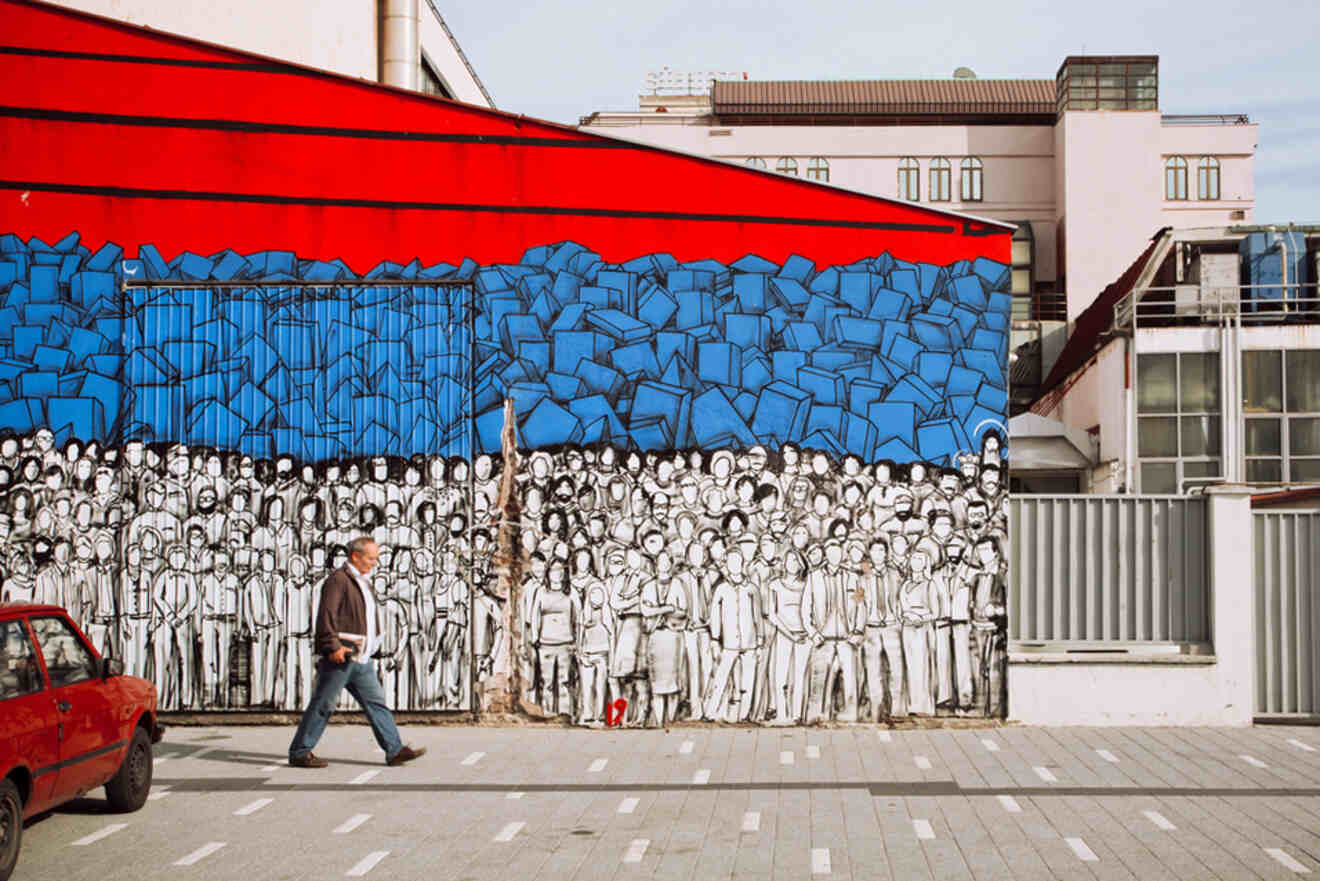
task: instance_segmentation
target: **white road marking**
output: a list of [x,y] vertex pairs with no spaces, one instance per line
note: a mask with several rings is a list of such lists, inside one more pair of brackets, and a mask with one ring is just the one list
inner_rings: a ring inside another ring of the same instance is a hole
[[473,752],[463,759],[460,764],[467,766],[475,765],[478,762],[485,756],[485,752]]
[[1288,740],[1288,743],[1298,748],[1308,752],[1316,752],[1315,748],[1297,739],[1293,738]]
[[1110,751],[1105,749],[1095,749],[1097,755],[1107,762],[1118,763],[1119,761],[1118,757]]
[[932,765],[928,757],[921,755],[915,755],[914,760],[916,765],[919,769],[928,770],[932,768]]
[[279,764],[269,764],[271,765],[263,766],[260,770],[263,772],[269,772],[273,771],[277,769],[282,766]]
[[639,803],[639,799],[635,797],[627,797],[622,800],[617,810],[617,813],[624,814],[629,814],[633,813]]
[[170,756],[166,755],[161,756],[153,756],[153,765],[157,765],[170,759]]
[[370,770],[362,773],[349,782],[349,785],[360,785],[365,783],[377,776],[381,772],[378,770]]
[[649,839],[635,839],[631,843],[623,858],[623,862],[632,863],[640,862],[649,845]]
[[189,866],[194,864],[227,845],[225,842],[211,842],[206,844],[184,857],[176,861],[173,865],[180,866]]
[[820,747],[814,744],[806,746],[806,754],[808,759],[816,759],[820,758]]
[[359,877],[364,876],[381,861],[384,857],[388,855],[390,851],[378,851],[370,853],[346,873],[346,877]]
[[986,750],[992,752],[1000,751],[999,745],[991,739],[982,737],[981,742]]
[[194,759],[199,759],[217,750],[214,748],[204,748],[188,757]]
[[148,800],[159,800],[169,795],[171,784],[153,785],[153,790],[148,796]]
[[496,842],[506,842],[511,841],[526,824],[521,821],[515,821],[506,824],[492,840]]
[[882,730],[878,732],[878,737],[881,742],[890,743],[892,742],[892,733],[886,730]]
[[1007,812],[1014,813],[1021,813],[1021,808],[1014,798],[1009,795],[1001,795],[997,797],[1001,804]]
[[709,782],[711,773],[710,769],[701,769],[696,771],[693,777],[693,784],[701,785]]
[[694,746],[694,742],[690,740],[686,741],[683,741],[679,748],[679,754],[690,754],[693,750]]
[[256,800],[245,806],[234,811],[234,816],[247,816],[265,807],[273,802],[274,798],[262,798]]
[[785,765],[790,765],[794,764],[794,753],[791,751],[781,751],[779,758],[780,764]]
[[598,758],[592,762],[588,769],[589,772],[594,773],[601,772],[606,766],[609,760],[605,758]]
[[742,832],[754,832],[759,831],[760,823],[760,811],[749,811],[744,814],[742,825]]
[[1058,782],[1057,777],[1047,768],[1040,766],[1034,766],[1034,771],[1043,781],[1051,783]]
[[1279,848],[1265,848],[1266,853],[1292,872],[1300,874],[1309,874],[1311,870],[1306,867],[1285,851]]
[[1098,857],[1091,849],[1081,837],[1069,837],[1064,839],[1081,861],[1098,861]]
[[511,793],[506,794],[506,800],[515,800],[522,799],[525,795],[525,793],[521,791],[509,792]]
[[935,836],[933,829],[929,821],[924,819],[914,819],[913,824],[916,835],[918,839],[933,840]]
[[1239,758],[1251,765],[1258,768],[1268,768],[1268,765],[1262,761],[1252,756],[1244,754],[1240,754]]
[[1168,831],[1176,830],[1177,827],[1161,814],[1158,812],[1150,810],[1146,810],[1142,812],[1151,822],[1159,828]]
[[348,834],[356,829],[371,818],[372,814],[356,814],[350,818],[333,830],[333,834]]
[[113,834],[127,827],[126,823],[115,823],[107,826],[96,832],[72,842],[72,846],[87,846]]
[[830,852],[828,848],[813,848],[811,851],[811,871],[813,875],[820,874],[831,874]]

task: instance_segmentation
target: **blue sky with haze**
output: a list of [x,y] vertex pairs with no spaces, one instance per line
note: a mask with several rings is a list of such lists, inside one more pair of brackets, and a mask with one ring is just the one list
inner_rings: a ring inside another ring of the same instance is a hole
[[1287,0],[1263,5],[1226,0],[1170,4],[1116,0],[1079,4],[1065,0],[1016,0],[994,3],[945,2],[940,4],[864,2],[780,2],[675,0],[667,3],[603,2],[513,3],[440,0],[446,20],[500,108],[570,124],[593,110],[634,110],[646,73],[667,66],[680,71],[746,71],[752,79],[947,78],[957,66],[970,66],[981,78],[1051,78],[1068,54],[1159,54],[1161,110],[1166,113],[1247,113],[1260,127],[1255,169],[1258,222],[1320,222],[1320,4],[1313,0]]

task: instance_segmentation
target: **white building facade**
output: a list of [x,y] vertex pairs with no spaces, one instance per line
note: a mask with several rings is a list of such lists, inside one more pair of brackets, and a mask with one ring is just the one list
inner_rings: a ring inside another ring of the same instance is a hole
[[188,0],[55,0],[57,5],[335,73],[429,93],[477,105],[494,108],[493,101],[446,24],[435,0],[234,0],[220,4]]
[[881,196],[911,200],[1019,224],[1014,250],[1015,411],[1027,406],[1050,369],[1072,322],[1129,264],[1155,230],[1252,222],[1255,201],[1253,171],[1258,128],[1244,115],[1180,116],[1160,112],[1158,56],[1080,57],[1064,60],[1054,79],[981,80],[963,68],[950,80],[807,81],[750,81],[718,75],[705,91],[662,89],[641,96],[638,111],[593,113],[580,119],[583,129],[715,157]]

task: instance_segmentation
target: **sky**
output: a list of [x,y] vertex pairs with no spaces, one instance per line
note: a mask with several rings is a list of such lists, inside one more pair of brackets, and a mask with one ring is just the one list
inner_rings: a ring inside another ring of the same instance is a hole
[[1115,0],[1079,4],[1066,0],[1001,0],[985,3],[951,0],[938,4],[816,0],[671,0],[665,3],[594,0],[531,3],[502,0],[439,2],[446,20],[499,108],[568,124],[595,110],[635,110],[648,71],[745,71],[751,79],[844,79],[943,78],[965,65],[982,78],[1052,78],[1067,54],[1151,54],[1160,56],[1160,109],[1165,113],[1246,113],[1259,127],[1255,166],[1256,222],[1320,223],[1320,4],[1312,0],[1276,0],[1266,6],[1232,0],[1191,3]]

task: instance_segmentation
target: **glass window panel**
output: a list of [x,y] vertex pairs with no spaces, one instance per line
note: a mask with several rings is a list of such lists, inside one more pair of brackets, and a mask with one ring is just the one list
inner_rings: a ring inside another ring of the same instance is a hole
[[1183,456],[1196,456],[1217,455],[1220,451],[1220,419],[1216,416],[1183,416],[1181,420],[1181,452]]
[[1099,103],[1099,109],[1120,110],[1125,108],[1126,102],[1121,98],[1102,98]]
[[1287,352],[1286,362],[1287,376],[1287,411],[1292,412],[1320,412],[1320,350],[1292,350]]
[[1168,413],[1177,411],[1177,386],[1176,382],[1177,356],[1173,354],[1138,355],[1138,412]]
[[42,617],[29,620],[43,655],[52,688],[59,688],[78,682],[94,678],[98,674],[94,657],[71,628],[63,619],[55,617]]
[[1282,464],[1280,459],[1247,459],[1246,464],[1246,478],[1249,483],[1276,483],[1282,481]]
[[1134,63],[1128,65],[1128,71],[1130,76],[1138,76],[1147,79],[1153,83],[1157,69],[1155,64],[1149,63]]
[[1196,461],[1183,461],[1184,479],[1192,478],[1215,477],[1221,476],[1220,469],[1220,460],[1216,459]]
[[1030,269],[1012,269],[1012,287],[1011,292],[1014,294],[1030,294],[1031,278]]
[[1243,355],[1243,378],[1244,396],[1243,407],[1249,412],[1280,412],[1282,408],[1282,360],[1280,351],[1245,351]]
[[1219,360],[1218,353],[1185,353],[1180,356],[1180,410],[1184,412],[1216,412],[1220,409],[1219,390]]
[[1271,418],[1267,419],[1256,418],[1245,420],[1245,446],[1247,455],[1264,455],[1279,454],[1281,450],[1281,437],[1280,420]]
[[1177,421],[1176,417],[1141,417],[1138,422],[1138,454],[1142,457],[1172,457],[1178,455]]
[[1102,83],[1102,86],[1099,90],[1099,97],[1102,99],[1117,99],[1122,100],[1125,96],[1125,90],[1121,87],[1114,88],[1112,87],[1104,87]]
[[19,619],[0,623],[0,701],[41,691],[45,686],[33,645],[23,621]]
[[1290,480],[1294,482],[1320,482],[1320,458],[1302,459],[1293,458],[1290,462]]
[[1320,417],[1295,417],[1290,419],[1289,438],[1289,445],[1290,455],[1320,455]]
[[1142,463],[1141,470],[1141,492],[1147,494],[1172,494],[1177,493],[1176,463],[1149,463]]
[[1012,243],[1011,259],[1013,265],[1021,266],[1030,264],[1031,260],[1031,241],[1015,240]]

